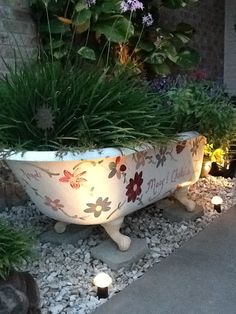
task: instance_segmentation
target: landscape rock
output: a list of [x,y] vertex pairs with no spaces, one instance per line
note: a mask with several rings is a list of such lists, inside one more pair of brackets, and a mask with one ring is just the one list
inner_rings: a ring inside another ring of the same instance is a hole
[[[158,203],[135,212],[125,218],[124,226],[121,232],[128,236],[141,239],[146,242],[150,252],[143,256],[127,268],[123,267],[114,271],[106,264],[93,257],[91,253],[93,248],[106,240],[107,236],[102,227],[98,226],[93,228],[91,233],[87,238],[76,241],[72,244],[62,243],[56,246],[49,242],[37,244],[37,258],[24,266],[37,280],[40,289],[42,314],[50,314],[50,309],[61,310],[60,314],[90,314],[107,299],[99,300],[96,296],[96,289],[93,285],[93,279],[98,272],[104,272],[109,274],[113,280],[112,284],[109,288],[109,299],[144,274],[155,263],[168,256],[190,239],[205,228],[215,219],[221,215],[214,210],[211,200],[213,196],[218,195],[223,198],[222,214],[236,202],[236,179],[208,176],[208,178],[202,178],[190,188],[189,197],[204,209],[204,215],[193,221],[174,222],[164,218],[162,212],[158,206]],[[9,222],[12,226],[33,231],[38,235],[53,228],[55,221],[47,217],[38,211],[34,204],[29,202],[26,206],[7,208],[0,213],[0,218]]]

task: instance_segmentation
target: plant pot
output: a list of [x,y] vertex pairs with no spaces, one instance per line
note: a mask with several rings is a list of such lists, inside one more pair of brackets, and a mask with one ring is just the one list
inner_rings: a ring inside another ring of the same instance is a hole
[[129,238],[119,233],[119,229],[125,216],[139,209],[157,201],[175,192],[175,197],[179,199],[189,210],[193,210],[194,205],[186,199],[187,187],[198,180],[201,170],[205,138],[193,132],[181,133],[179,143],[172,142],[167,145],[158,147],[142,146],[136,150],[109,148],[88,151],[76,154],[68,153],[62,157],[54,152],[27,152],[23,155],[19,153],[10,156],[6,162],[21,183],[32,200],[44,214],[58,221],[67,223],[88,225],[95,224],[101,224],[122,250],[128,249],[130,242]]
[[39,290],[36,282],[30,274],[26,272],[21,272],[13,271],[5,280],[1,279],[0,282],[0,314],[13,314],[17,313],[24,314],[40,314],[41,312],[39,308],[40,298],[39,294]]

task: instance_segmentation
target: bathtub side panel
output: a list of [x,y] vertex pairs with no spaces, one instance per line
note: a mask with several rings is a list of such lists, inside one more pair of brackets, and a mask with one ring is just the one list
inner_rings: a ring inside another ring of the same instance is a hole
[[197,136],[190,139],[168,145],[133,153],[127,155],[109,158],[103,157],[93,160],[42,162],[14,161],[8,161],[8,164],[29,195],[32,200],[43,213],[52,218],[61,221],[78,224],[98,224],[105,223],[125,215],[150,204],[174,192],[177,187],[194,183],[198,180],[201,169],[205,139],[203,136]]

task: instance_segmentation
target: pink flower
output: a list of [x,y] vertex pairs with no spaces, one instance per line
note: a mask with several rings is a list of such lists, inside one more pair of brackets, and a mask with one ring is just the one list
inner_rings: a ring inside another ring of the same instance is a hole
[[52,200],[50,197],[46,196],[45,195],[45,200],[44,204],[50,207],[55,211],[57,211],[64,207],[65,206],[61,204],[59,199]]
[[70,186],[75,189],[78,189],[80,186],[82,182],[86,182],[87,180],[82,177],[85,173],[86,175],[86,171],[85,171],[81,173],[77,173],[77,171],[76,171],[73,173],[69,172],[68,170],[64,170],[64,176],[59,179],[60,182],[70,183]]

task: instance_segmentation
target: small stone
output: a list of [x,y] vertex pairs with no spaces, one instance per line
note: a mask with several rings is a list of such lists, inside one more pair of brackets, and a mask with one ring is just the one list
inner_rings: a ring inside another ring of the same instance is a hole
[[58,304],[54,304],[56,305],[52,305],[49,309],[50,313],[53,314],[61,314],[61,312],[65,307],[67,305]]

